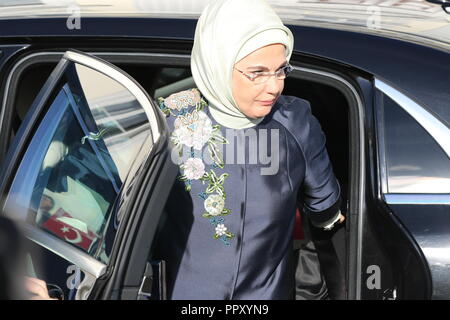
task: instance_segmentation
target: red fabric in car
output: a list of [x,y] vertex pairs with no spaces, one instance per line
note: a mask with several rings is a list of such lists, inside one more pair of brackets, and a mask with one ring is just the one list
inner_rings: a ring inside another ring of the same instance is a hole
[[302,226],[301,221],[301,214],[298,208],[297,207],[296,214],[296,218],[294,232],[294,238],[295,240],[299,240],[304,239],[304,235]]

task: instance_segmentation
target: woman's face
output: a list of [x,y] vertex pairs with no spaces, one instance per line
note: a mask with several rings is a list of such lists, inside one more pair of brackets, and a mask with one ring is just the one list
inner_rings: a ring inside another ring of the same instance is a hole
[[280,80],[273,76],[266,82],[261,84],[256,84],[236,69],[248,74],[255,72],[268,72],[273,73],[282,67],[286,65],[285,46],[282,44],[273,44],[261,48],[248,55],[236,63],[233,70],[232,81],[232,90],[233,96],[241,112],[248,117],[253,119],[263,117],[268,114],[278,98],[281,94],[284,87],[284,80]]

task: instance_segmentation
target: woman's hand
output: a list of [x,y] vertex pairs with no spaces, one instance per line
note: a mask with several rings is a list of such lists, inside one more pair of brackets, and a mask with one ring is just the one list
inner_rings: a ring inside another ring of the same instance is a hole
[[25,282],[25,286],[27,291],[34,295],[29,299],[34,300],[58,300],[56,299],[50,298],[49,294],[48,293],[47,286],[45,281],[34,278],[28,277],[26,277]]
[[337,220],[331,224],[324,227],[324,230],[329,231],[333,229],[336,226],[341,224],[345,221],[346,217],[340,212]]

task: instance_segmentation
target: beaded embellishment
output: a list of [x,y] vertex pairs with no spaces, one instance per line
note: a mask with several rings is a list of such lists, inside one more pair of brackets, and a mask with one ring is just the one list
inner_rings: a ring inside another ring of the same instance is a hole
[[[224,216],[230,215],[231,210],[226,208],[226,193],[223,184],[230,174],[224,173],[218,175],[214,169],[224,169],[224,163],[218,144],[227,144],[228,142],[222,135],[220,131],[220,125],[212,125],[212,121],[204,111],[208,104],[202,97],[198,89],[194,88],[173,94],[166,98],[158,98],[160,110],[167,116],[175,116],[174,129],[171,135],[171,141],[181,157],[185,151],[189,152],[189,157],[179,166],[183,173],[178,179],[184,182],[186,191],[191,191],[193,183],[207,184],[206,190],[198,195],[204,202],[205,213],[201,216],[208,219],[214,228],[213,239],[219,239],[225,244],[229,246],[230,240],[236,236],[226,228]],[[211,170],[207,171],[205,166],[202,151],[206,148],[213,162]]]

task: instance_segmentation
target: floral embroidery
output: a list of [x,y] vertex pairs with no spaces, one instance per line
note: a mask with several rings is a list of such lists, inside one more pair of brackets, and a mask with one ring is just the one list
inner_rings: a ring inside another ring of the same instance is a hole
[[215,232],[213,236],[214,239],[219,239],[226,245],[230,245],[229,240],[236,236],[229,231],[224,222],[224,218],[218,216],[225,216],[231,213],[230,209],[225,208],[226,193],[224,187],[224,183],[230,174],[224,173],[218,176],[214,170],[210,170],[206,172],[203,160],[202,150],[206,147],[213,162],[212,167],[223,169],[224,164],[218,144],[225,144],[229,142],[222,136],[220,130],[220,125],[212,125],[212,121],[203,110],[208,104],[201,96],[200,92],[196,89],[192,89],[172,94],[167,99],[158,98],[161,111],[167,116],[171,115],[176,117],[174,124],[174,130],[171,135],[171,140],[174,146],[182,157],[184,149],[188,149],[190,156],[180,167],[184,173],[178,178],[185,183],[185,189],[189,192],[192,188],[192,183],[198,179],[203,184],[208,184],[204,192],[197,194],[204,202],[204,206],[206,211],[202,216],[209,219],[214,228]]
[[182,169],[184,169],[184,174],[188,180],[197,180],[201,178],[205,173],[205,166],[203,162],[200,158],[190,158],[182,165]]
[[215,227],[216,235],[220,237],[221,236],[225,235],[227,230],[227,226],[226,228],[224,224],[218,224],[216,228]]
[[212,194],[214,195],[210,195],[205,201],[204,204],[206,211],[210,214],[204,217],[214,216],[217,216],[221,214],[224,209],[225,203],[223,197],[217,194]]
[[182,115],[178,116],[174,123],[175,128],[174,133],[175,138],[178,142],[187,146],[192,147],[197,150],[202,150],[203,146],[209,141],[212,135],[213,131],[213,127],[211,121],[208,117],[205,112],[195,110],[191,113],[189,113],[184,116]]
[[228,240],[234,238],[234,234],[228,231],[224,224],[224,218],[223,218],[214,217],[210,219],[211,224],[215,227],[216,232],[214,236],[214,239],[220,239],[225,245],[230,246],[231,244]]
[[175,93],[166,98],[165,101],[166,106],[170,109],[175,110],[181,111],[184,108],[186,108],[190,106],[195,106],[200,100],[201,99],[199,91],[195,90],[187,90],[179,93]]
[[210,193],[216,192],[220,194],[224,199],[225,201],[226,197],[226,194],[223,186],[225,179],[229,176],[226,172],[219,177],[217,177],[216,173],[212,170],[210,170],[210,172],[205,174],[202,178],[201,180],[204,182],[209,182],[209,184],[205,192],[209,194]]
[[192,106],[196,106],[196,110],[200,110],[208,105],[201,97],[200,92],[196,89],[193,89],[184,91],[175,93],[164,99],[163,97],[158,98],[160,108],[163,113],[167,116],[175,116],[184,115],[187,113],[187,109]]

